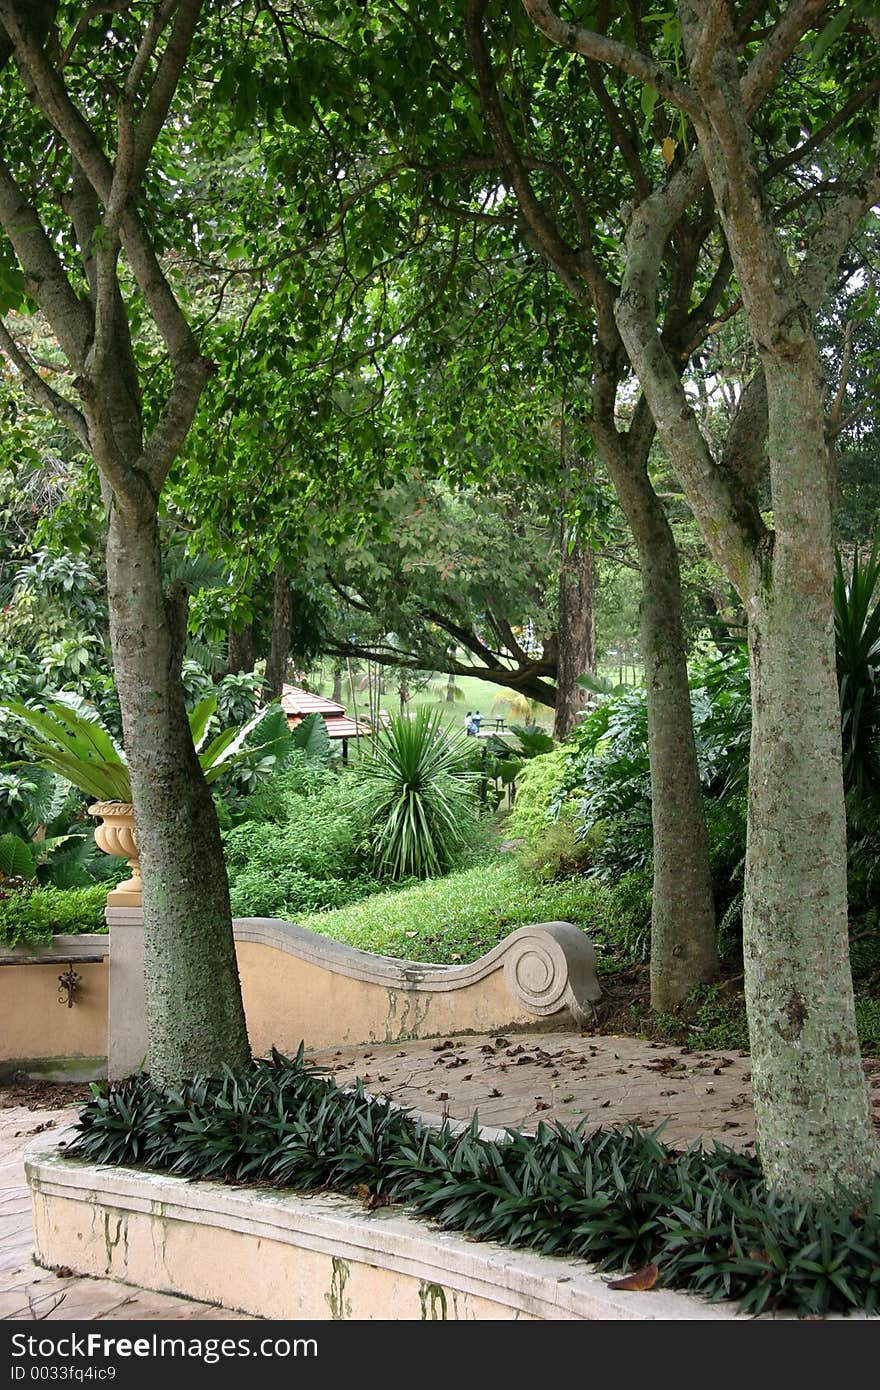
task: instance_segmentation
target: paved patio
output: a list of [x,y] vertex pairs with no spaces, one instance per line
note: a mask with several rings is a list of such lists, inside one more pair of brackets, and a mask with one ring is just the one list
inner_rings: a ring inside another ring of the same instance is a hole
[[511,1033],[393,1045],[340,1048],[308,1053],[306,1059],[329,1069],[341,1086],[360,1076],[368,1090],[423,1113],[469,1120],[476,1109],[481,1125],[533,1130],[541,1120],[572,1126],[583,1119],[592,1127],[618,1126],[631,1122],[651,1130],[665,1123],[662,1138],[671,1144],[689,1144],[703,1136],[743,1148],[754,1140],[749,1056],[741,1051],[699,1052],[625,1037],[570,1034],[521,1034]]
[[[663,1140],[680,1145],[717,1139],[736,1148],[747,1148],[754,1140],[749,1057],[740,1051],[696,1052],[624,1037],[512,1033],[503,1035],[336,1049],[308,1054],[309,1060],[330,1070],[341,1086],[360,1076],[369,1090],[424,1113],[468,1120],[477,1109],[481,1125],[533,1129],[540,1121],[608,1127],[634,1122],[652,1130],[664,1123]],[[0,1091],[0,1318],[19,1320],[212,1320],[244,1317],[208,1305],[168,1295],[142,1291],[121,1283],[41,1270],[33,1261],[29,1202],[22,1162],[24,1150],[55,1143],[59,1132],[75,1118],[75,1107],[51,1109],[9,1104]],[[875,1124],[880,1128],[880,1060],[865,1061],[874,1104]]]

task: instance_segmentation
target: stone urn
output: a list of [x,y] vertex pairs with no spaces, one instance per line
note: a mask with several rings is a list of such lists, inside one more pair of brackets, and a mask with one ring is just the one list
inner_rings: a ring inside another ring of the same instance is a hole
[[95,830],[95,839],[99,848],[110,855],[126,859],[132,873],[129,879],[119,884],[108,893],[107,906],[140,908],[142,904],[141,878],[135,833],[133,805],[129,803],[106,801],[93,804],[88,809],[91,815],[101,819]]

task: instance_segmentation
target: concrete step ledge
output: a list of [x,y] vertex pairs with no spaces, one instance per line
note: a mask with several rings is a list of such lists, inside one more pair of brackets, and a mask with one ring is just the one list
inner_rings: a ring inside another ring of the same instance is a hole
[[340,1320],[734,1320],[736,1308],[665,1290],[638,1292],[615,1291],[584,1260],[541,1256],[439,1230],[394,1208],[371,1211],[348,1197],[235,1187],[77,1161],[57,1149],[29,1153],[25,1165],[33,1203],[37,1263],[47,1267],[67,1266],[78,1273],[121,1280],[146,1289],[186,1296],[265,1318]]

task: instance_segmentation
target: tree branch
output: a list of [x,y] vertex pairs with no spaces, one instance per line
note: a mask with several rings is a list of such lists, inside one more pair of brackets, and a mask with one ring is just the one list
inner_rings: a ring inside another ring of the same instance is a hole
[[546,0],[523,0],[524,7],[535,25],[552,42],[566,50],[576,52],[587,58],[613,67],[655,88],[665,100],[694,117],[700,116],[700,106],[695,93],[688,85],[680,81],[652,58],[619,42],[594,31],[563,21],[555,14]]
[[165,0],[151,21],[144,43],[149,35],[154,46],[176,5],[177,11],[171,35],[159,63],[142,116],[137,127],[133,172],[135,184],[139,185],[147,166],[156,141],[164,125],[194,38],[203,0]]
[[489,0],[467,0],[466,27],[468,46],[475,71],[487,126],[504,167],[516,193],[524,222],[531,242],[547,259],[577,301],[589,302],[590,297],[582,278],[583,266],[578,263],[574,249],[565,243],[556,225],[546,214],[536,196],[521,157],[512,139],[502,107],[484,33],[483,20]]
[[37,372],[26,354],[15,341],[4,321],[0,318],[0,346],[21,375],[23,386],[35,404],[48,411],[71,431],[85,448],[89,449],[89,435],[85,419],[79,410],[69,401],[53,389]]
[[134,467],[145,474],[157,496],[172,464],[181,450],[193,421],[203,387],[215,369],[208,359],[198,355],[189,361],[177,365],[172,386],[159,419],[147,441],[140,459]]
[[0,159],[0,223],[18,258],[25,276],[27,292],[46,314],[68,359],[75,371],[82,372],[93,330],[92,317],[89,309],[75,293],[57,253],[33,207],[25,198],[5,164]]
[[[69,149],[106,209],[110,202],[114,170],[96,137],[71,99],[61,77],[51,64],[31,29],[22,19],[14,0],[0,0],[0,19],[15,44],[16,55],[27,71],[40,109]],[[188,361],[199,354],[191,329],[168,284],[139,216],[129,205],[120,217],[122,240],[130,265],[173,363]]]

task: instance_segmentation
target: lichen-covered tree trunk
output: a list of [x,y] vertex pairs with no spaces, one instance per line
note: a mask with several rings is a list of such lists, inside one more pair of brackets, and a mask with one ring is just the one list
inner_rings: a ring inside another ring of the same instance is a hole
[[858,1046],[849,955],[846,873],[846,827],[841,765],[841,743],[832,613],[832,534],[821,401],[815,355],[804,349],[793,362],[766,361],[770,429],[769,444],[776,528],[773,544],[758,550],[748,598],[753,712],[744,916],[745,985],[752,1050],[752,1079],[760,1152],[767,1180],[802,1198],[831,1191],[837,1181],[859,1190],[866,1186],[880,1158],[872,1130],[868,1097]]
[[199,1073],[215,1073],[224,1065],[245,1066],[250,1056],[237,972],[228,889],[216,811],[193,748],[179,674],[183,637],[184,608],[166,600],[162,590],[160,546],[155,508],[146,500],[142,509],[111,507],[107,545],[108,598],[115,673],[136,812],[136,829],[142,874],[150,1076],[161,1082],[178,1081]]
[[575,682],[584,674],[595,674],[595,619],[593,555],[589,542],[576,537],[571,545],[567,529],[562,527],[557,631],[558,645],[556,686],[557,692],[553,735],[560,740],[567,739],[587,701],[587,692]]

